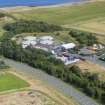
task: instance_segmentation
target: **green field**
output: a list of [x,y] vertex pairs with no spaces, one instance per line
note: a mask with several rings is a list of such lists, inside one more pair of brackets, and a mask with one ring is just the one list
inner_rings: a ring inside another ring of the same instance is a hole
[[103,1],[100,2],[88,3],[76,5],[76,4],[72,6],[68,6],[56,7],[43,8],[31,7],[27,7],[23,8],[23,10],[19,8],[10,11],[8,12],[17,18],[20,19],[20,18],[23,19],[28,19],[39,20],[44,21],[55,24],[66,25],[68,24],[71,25],[78,22],[83,21],[89,20],[94,18],[105,17],[105,2],[101,2]]
[[0,72],[0,91],[4,91],[8,90],[17,89],[28,87],[30,85],[28,83],[14,75],[10,74],[11,73]]

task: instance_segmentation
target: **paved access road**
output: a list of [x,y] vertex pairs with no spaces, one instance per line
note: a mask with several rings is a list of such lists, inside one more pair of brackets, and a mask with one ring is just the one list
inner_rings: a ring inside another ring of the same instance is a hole
[[10,66],[14,68],[16,68],[17,71],[20,71],[28,74],[29,75],[34,76],[43,81],[45,81],[50,85],[63,93],[71,97],[77,101],[79,103],[81,104],[79,105],[100,105],[98,104],[93,100],[89,98],[83,94],[82,94],[76,90],[76,89],[71,86],[66,84],[58,79],[49,75],[38,69],[33,68],[25,64],[21,63],[8,59],[4,59],[5,63]]

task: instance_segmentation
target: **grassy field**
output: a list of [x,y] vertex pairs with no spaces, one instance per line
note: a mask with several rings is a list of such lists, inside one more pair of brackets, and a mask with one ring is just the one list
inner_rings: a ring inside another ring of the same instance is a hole
[[8,12],[9,13],[13,15],[15,17],[19,19],[28,19],[39,20],[44,21],[55,24],[66,25],[71,25],[78,22],[82,21],[86,21],[92,19],[101,17],[105,17],[105,1],[101,2],[88,3],[82,4],[76,5],[78,4],[76,4],[72,6],[65,6],[57,7],[53,8],[55,7],[44,8],[40,7],[42,8],[33,7],[29,8],[31,7],[24,7],[23,9],[17,8],[16,10],[16,8],[11,10],[7,10]]
[[98,65],[93,64],[87,61],[83,62],[85,61],[80,61],[75,64],[80,67],[83,73],[84,72],[89,72],[93,74],[94,73],[98,74],[101,81],[105,81],[105,68],[101,67]]
[[[99,34],[105,35],[105,27],[104,29],[105,25],[105,17],[101,18],[93,19],[90,20],[78,23],[72,26],[74,28],[86,31],[88,31]],[[69,27],[68,25],[67,27]]]
[[28,83],[21,79],[16,76],[9,73],[4,72],[0,72],[0,91],[4,91],[8,90],[17,89],[28,87],[30,85]]

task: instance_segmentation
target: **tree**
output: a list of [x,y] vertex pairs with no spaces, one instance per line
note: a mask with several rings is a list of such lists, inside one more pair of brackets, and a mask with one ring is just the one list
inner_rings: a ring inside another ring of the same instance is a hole
[[95,92],[94,87],[88,86],[84,89],[84,90],[87,95],[91,97],[94,97],[95,96]]
[[105,91],[103,94],[102,92],[101,99],[102,103],[105,104]]

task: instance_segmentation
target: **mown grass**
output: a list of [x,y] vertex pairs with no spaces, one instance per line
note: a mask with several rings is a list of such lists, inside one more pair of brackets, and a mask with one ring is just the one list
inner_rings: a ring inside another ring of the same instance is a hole
[[9,73],[4,73],[6,72],[2,73],[0,71],[0,92],[3,91],[9,90],[16,89],[24,88],[29,86],[29,84],[23,80],[18,77],[14,75]]

